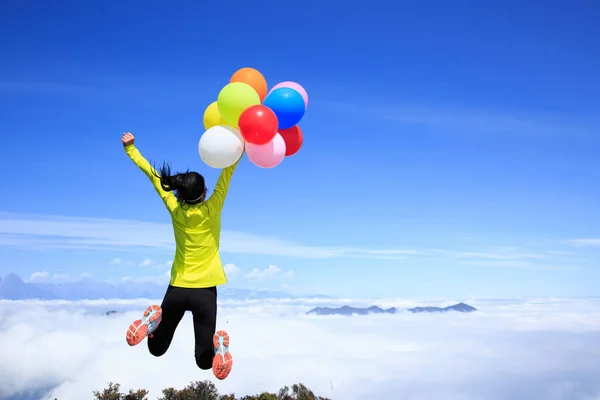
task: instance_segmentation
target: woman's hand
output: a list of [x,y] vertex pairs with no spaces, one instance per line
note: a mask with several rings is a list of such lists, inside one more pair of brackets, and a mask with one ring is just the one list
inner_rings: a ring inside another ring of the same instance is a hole
[[135,137],[130,133],[128,131],[127,133],[123,133],[122,138],[122,143],[124,147],[134,144]]

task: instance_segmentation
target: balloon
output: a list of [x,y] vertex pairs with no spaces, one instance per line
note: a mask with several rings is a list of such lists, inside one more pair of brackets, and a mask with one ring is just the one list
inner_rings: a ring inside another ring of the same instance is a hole
[[239,119],[239,130],[246,142],[259,145],[265,144],[272,140],[277,133],[278,125],[278,121],[276,116],[272,110],[262,105],[256,105],[248,108],[242,113]]
[[209,105],[206,109],[204,113],[203,119],[205,130],[209,129],[214,126],[221,125],[230,125],[222,117],[218,110],[217,102],[215,101]]
[[268,107],[274,112],[278,119],[279,123],[279,129],[285,129],[290,128],[297,124],[302,118],[305,112],[304,101],[300,93],[293,89],[283,87],[276,89],[269,93],[263,102],[263,105]]
[[209,166],[215,168],[225,168],[233,164],[240,159],[244,150],[244,141],[241,135],[236,129],[229,126],[224,126],[218,125],[208,129],[201,137],[198,145],[198,149],[201,159]]
[[303,141],[303,137],[302,132],[299,126],[297,125],[290,128],[282,130],[279,130],[279,133],[282,137],[285,143],[286,147],[286,151],[285,156],[291,156],[298,152],[302,145]]
[[239,117],[244,110],[250,106],[257,105],[261,103],[259,96],[255,90],[248,84],[241,82],[234,82],[226,85],[219,93],[217,101],[218,110],[225,121],[230,125],[237,126]]
[[280,134],[277,133],[271,141],[263,145],[258,145],[250,143],[246,143],[246,153],[250,161],[257,166],[263,168],[272,168],[280,164],[283,159],[284,159],[286,151],[285,142]]
[[256,91],[259,96],[261,103],[267,95],[267,83],[263,75],[257,70],[253,68],[245,67],[247,68],[242,68],[235,72],[230,79],[230,83],[235,82],[241,82],[245,83],[249,85]]
[[303,98],[305,104],[305,108],[307,108],[308,104],[308,95],[305,89],[299,84],[295,82],[290,81],[287,81],[276,84],[269,92],[270,94],[272,91],[281,87],[285,87],[293,89],[299,92]]

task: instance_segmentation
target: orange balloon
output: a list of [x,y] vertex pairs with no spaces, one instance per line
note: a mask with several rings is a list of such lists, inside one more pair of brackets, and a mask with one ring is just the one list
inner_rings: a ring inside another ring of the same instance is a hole
[[258,70],[249,67],[245,67],[240,69],[234,73],[230,80],[230,83],[237,82],[241,82],[245,83],[249,85],[256,91],[260,98],[261,102],[263,101],[267,94],[267,84],[266,80],[262,74]]

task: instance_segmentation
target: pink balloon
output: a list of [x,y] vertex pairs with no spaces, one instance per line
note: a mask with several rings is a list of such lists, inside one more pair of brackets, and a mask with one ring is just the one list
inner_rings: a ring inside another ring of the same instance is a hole
[[278,132],[275,137],[269,142],[263,145],[256,145],[246,141],[246,152],[250,161],[257,166],[263,168],[272,168],[280,164],[285,157],[286,149],[285,141],[281,135]]
[[275,89],[284,87],[293,89],[299,92],[303,98],[304,100],[305,106],[307,109],[308,103],[308,95],[306,91],[300,84],[296,83],[297,82],[285,81],[287,82],[282,82],[277,84],[273,87],[271,89],[269,92],[270,93]]

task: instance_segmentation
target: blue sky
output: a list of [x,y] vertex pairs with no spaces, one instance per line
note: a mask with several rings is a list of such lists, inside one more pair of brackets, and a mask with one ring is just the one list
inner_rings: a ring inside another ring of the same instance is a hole
[[0,128],[4,169],[0,207],[0,272],[73,279],[85,275],[102,280],[161,278],[173,251],[168,215],[144,175],[128,159],[119,143],[122,131],[134,132],[139,150],[151,161],[170,160],[175,169],[197,169],[214,185],[219,172],[202,165],[196,146],[203,131],[202,114],[234,71],[247,65],[261,70],[271,86],[283,80],[296,80],[307,89],[311,103],[301,124],[305,139],[304,148],[273,170],[261,170],[245,159],[234,175],[223,216],[223,260],[231,266],[231,286],[351,296],[599,296],[600,266],[600,159],[598,155],[600,119],[600,55],[598,48],[600,6],[585,1],[523,2],[369,2],[318,2],[310,0],[295,4],[262,1],[171,5],[156,1],[51,3],[27,1],[1,6],[0,19]]

